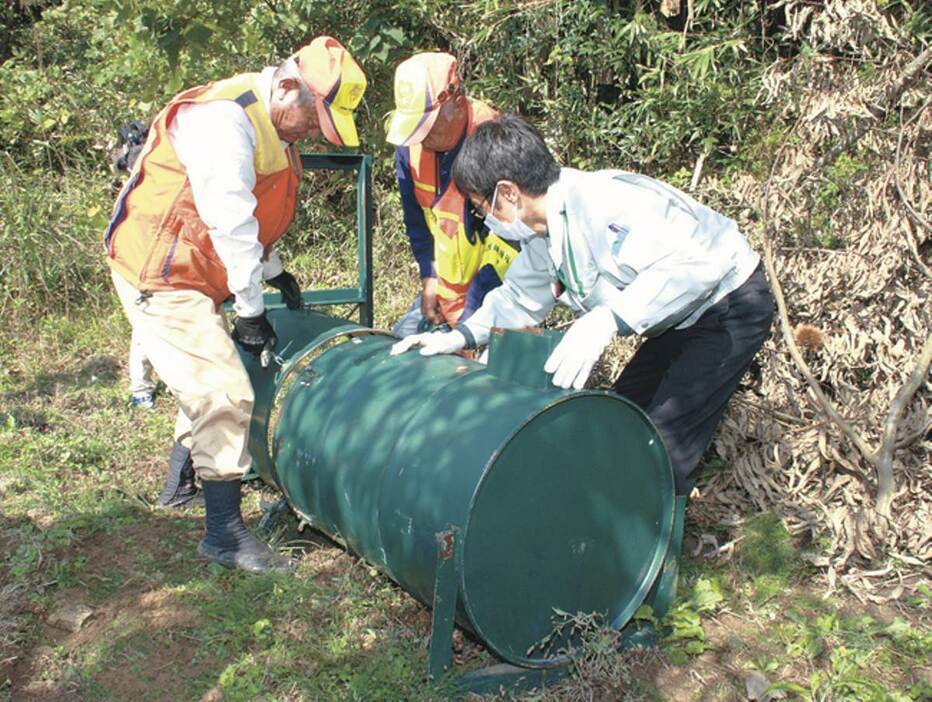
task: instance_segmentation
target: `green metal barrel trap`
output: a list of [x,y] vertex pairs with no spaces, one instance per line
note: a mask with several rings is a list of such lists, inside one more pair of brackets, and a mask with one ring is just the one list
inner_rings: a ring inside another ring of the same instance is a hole
[[[615,628],[641,632],[631,617],[645,601],[665,610],[671,600],[682,513],[675,503],[670,462],[658,433],[640,409],[616,394],[597,391],[571,392],[555,389],[541,367],[561,335],[551,332],[495,332],[487,366],[458,356],[388,355],[394,337],[311,308],[293,311],[269,304],[269,317],[279,338],[277,363],[265,369],[253,355],[242,355],[257,393],[250,445],[255,470],[264,481],[279,488],[296,516],[366,559],[434,611],[429,671],[434,677],[450,667],[454,620],[525,677],[563,665],[573,636],[561,613],[598,613]],[[500,683],[502,671],[474,673],[469,690]],[[325,303],[347,302],[334,294]],[[371,300],[371,289],[355,297]]]

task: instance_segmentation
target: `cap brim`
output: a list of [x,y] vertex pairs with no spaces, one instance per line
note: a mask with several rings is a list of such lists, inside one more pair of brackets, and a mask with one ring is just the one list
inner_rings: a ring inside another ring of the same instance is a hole
[[332,107],[318,97],[316,104],[321,130],[327,140],[337,146],[357,147],[359,143],[358,135],[353,118],[352,111]]
[[439,114],[439,104],[437,108],[423,113],[413,114],[395,110],[392,114],[386,138],[388,142],[397,146],[408,146],[422,142],[430,131],[436,121]]

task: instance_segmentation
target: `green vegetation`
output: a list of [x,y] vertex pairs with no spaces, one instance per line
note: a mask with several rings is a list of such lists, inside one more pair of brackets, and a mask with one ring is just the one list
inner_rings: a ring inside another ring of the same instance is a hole
[[716,579],[699,578],[695,582],[688,597],[681,598],[660,624],[668,631],[667,641],[670,645],[669,654],[672,661],[680,664],[685,663],[688,655],[698,655],[713,647],[707,640],[707,636],[702,624],[702,615],[714,612],[721,606],[725,598]]
[[[99,254],[99,239],[113,197],[107,150],[117,127],[131,119],[148,119],[180,88],[275,62],[318,32],[340,36],[364,66],[370,81],[359,119],[363,147],[377,157],[375,192],[380,204],[380,235],[398,245],[399,214],[393,206],[392,149],[384,143],[382,122],[391,107],[393,67],[417,49],[446,49],[459,54],[470,92],[506,110],[519,110],[540,125],[565,163],[586,168],[623,167],[666,177],[685,186],[699,157],[707,157],[704,170],[765,172],[786,130],[779,120],[780,106],[767,103],[761,83],[773,60],[808,60],[811,52],[785,31],[781,11],[761,12],[757,4],[726,0],[696,0],[687,15],[665,18],[651,2],[472,2],[457,6],[435,0],[334,3],[310,0],[163,3],[152,0],[25,2],[19,11],[10,9],[8,37],[0,65],[0,185],[4,193],[0,215],[0,310],[34,318],[52,311],[70,312],[77,306],[110,306],[109,287]],[[860,168],[839,163],[828,177],[821,212],[814,213],[809,239],[838,246],[825,231],[836,199],[856,185]],[[932,14],[924,3],[887,2],[890,15],[910,30],[918,46],[929,40]],[[315,216],[309,225],[330,241],[346,219],[339,185],[325,203],[311,201]],[[292,237],[288,253],[308,255],[308,240]]]
[[[423,685],[424,632],[398,620],[418,618],[422,608],[386,580],[330,544],[302,542],[293,530],[285,537],[294,549],[310,549],[297,577],[251,577],[208,566],[192,559],[204,512],[200,509],[181,515],[165,515],[150,508],[161,472],[165,441],[171,430],[171,402],[162,398],[159,412],[131,412],[125,402],[122,376],[115,372],[115,359],[125,352],[126,323],[115,313],[96,324],[80,317],[87,329],[45,324],[33,337],[41,362],[25,352],[4,357],[4,419],[0,436],[0,494],[4,507],[0,525],[3,582],[14,585],[21,609],[11,611],[12,599],[0,604],[0,620],[16,617],[17,626],[0,645],[28,648],[53,641],[62,641],[44,675],[54,681],[54,698],[69,691],[85,700],[127,699],[130,690],[141,699],[196,699],[212,688],[222,691],[224,700],[278,699],[286,692],[304,699],[396,700],[399,692],[407,699],[436,699],[441,688]],[[74,598],[98,612],[82,630],[89,640],[72,646],[65,632],[43,627],[44,615]],[[173,675],[168,688],[135,689],[130,674],[152,683],[155,668],[166,668]],[[10,698],[10,680],[0,685],[0,699]],[[254,516],[260,494],[252,491],[248,500]],[[326,554],[323,564],[313,564],[315,551]],[[113,356],[90,356],[103,346]]]
[[[178,89],[277,61],[316,33],[330,33],[344,40],[366,69],[370,84],[359,119],[363,149],[375,156],[377,326],[387,327],[407,306],[415,290],[416,268],[407,251],[382,121],[391,106],[393,65],[416,50],[447,49],[459,54],[470,93],[532,118],[568,166],[631,168],[688,186],[699,158],[723,183],[767,176],[775,153],[789,137],[791,106],[769,104],[763,84],[774,62],[819,62],[826,57],[788,32],[780,10],[737,0],[695,0],[676,17],[664,18],[656,1],[481,1],[456,4],[434,0],[287,0],[167,3],[151,0],[39,0],[0,7],[0,267],[0,550],[0,699],[437,700],[447,691],[423,682],[429,620],[424,608],[369,567],[317,536],[286,529],[276,538],[302,558],[296,577],[249,578],[207,566],[192,558],[204,512],[167,515],[153,509],[173,420],[170,399],[160,398],[157,412],[129,411],[123,374],[129,330],[111,292],[100,243],[114,194],[107,150],[118,126],[133,118],[150,118]],[[678,603],[662,623],[668,633],[659,655],[615,656],[612,636],[594,629],[577,679],[533,699],[580,699],[578,685],[612,699],[696,699],[692,671],[711,682],[703,690],[719,699],[745,699],[742,671],[757,670],[793,700],[917,700],[930,698],[929,589],[892,611],[869,609],[840,592],[827,597],[808,582],[798,546],[776,515],[749,515],[737,533],[734,560],[686,559]],[[313,174],[283,255],[306,286],[335,286],[350,280],[352,190],[340,176]],[[816,208],[793,236],[800,246],[845,247],[837,212],[871,171],[871,152],[844,153],[820,178]],[[900,30],[896,42],[921,50],[932,39],[932,8],[920,0],[880,2]],[[76,635],[47,625],[49,613],[76,600],[96,613]],[[466,638],[457,642],[457,657],[474,667],[492,659]],[[257,487],[246,499],[254,524],[261,494]],[[871,61],[857,69],[866,82],[878,77]]]
[[771,576],[786,581],[799,563],[797,554],[788,531],[778,516],[769,512],[754,515],[742,528],[741,540],[737,546],[737,555],[742,569],[753,577]]
[[870,164],[856,156],[841,154],[835,162],[826,169],[825,182],[818,191],[815,201],[816,206],[812,213],[808,227],[814,244],[830,249],[843,248],[846,242],[843,235],[839,234],[833,218],[842,206],[845,200],[857,192],[859,182],[869,172]]
[[787,614],[788,623],[778,626],[777,635],[789,657],[811,663],[819,659],[828,661],[828,665],[809,674],[807,684],[781,684],[774,688],[795,692],[804,700],[863,700],[869,702],[897,702],[924,698],[931,690],[927,680],[919,680],[907,688],[896,691],[876,679],[876,671],[891,668],[909,661],[918,663],[932,655],[932,639],[898,617],[888,626],[881,626],[873,617],[866,615],[847,617],[823,605],[824,613],[804,613],[792,608]]
[[[31,353],[5,345],[1,390],[4,403],[0,432],[1,582],[16,589],[0,603],[0,628],[0,651],[20,651],[24,658],[5,671],[23,687],[0,686],[0,699],[63,698],[69,693],[83,700],[167,699],[280,700],[436,700],[445,698],[444,688],[424,683],[429,616],[424,608],[374,570],[313,533],[297,534],[293,522],[275,534],[278,542],[302,557],[295,577],[249,577],[210,566],[191,558],[201,530],[202,508],[171,516],[150,508],[159,487],[173,403],[160,398],[157,412],[129,411],[118,366],[126,350],[126,322],[115,312],[95,322],[87,315],[37,325]],[[663,667],[652,654],[614,654],[615,635],[593,626],[576,677],[539,699],[568,699],[582,688],[639,699],[689,699],[696,689],[669,671],[696,671],[732,695],[743,694],[743,680],[715,672],[726,663],[737,671],[757,670],[795,700],[922,700],[931,690],[921,672],[932,652],[928,621],[931,594],[921,592],[896,613],[868,613],[851,597],[827,597],[809,587],[794,541],[772,514],[748,519],[734,560],[686,559],[680,585],[681,596],[661,625],[667,630],[659,651],[672,668]],[[62,603],[78,600],[96,612],[77,635],[50,627],[44,622]],[[456,653],[469,667],[492,663],[491,657],[465,638]],[[249,519],[255,524],[261,492],[248,491]]]

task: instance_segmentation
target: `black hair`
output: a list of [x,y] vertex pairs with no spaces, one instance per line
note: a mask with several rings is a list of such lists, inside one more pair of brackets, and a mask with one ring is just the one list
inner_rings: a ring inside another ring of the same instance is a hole
[[483,123],[464,142],[453,166],[453,177],[460,191],[467,194],[476,194],[491,201],[497,181],[511,180],[531,196],[543,195],[559,177],[560,167],[549,150],[539,132],[521,117],[511,114],[506,114],[494,120]]

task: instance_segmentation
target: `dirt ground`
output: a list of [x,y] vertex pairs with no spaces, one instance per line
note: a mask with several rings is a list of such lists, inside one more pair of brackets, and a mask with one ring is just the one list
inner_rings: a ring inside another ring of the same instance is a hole
[[[200,614],[189,606],[176,585],[204,566],[190,558],[200,534],[201,514],[181,513],[144,520],[111,532],[93,532],[68,546],[85,559],[77,585],[57,590],[47,603],[32,608],[22,591],[5,601],[4,610],[26,614],[32,622],[25,647],[5,650],[0,679],[6,679],[8,698],[17,702],[62,701],[94,699],[135,700],[150,699],[181,700],[191,693],[190,681],[201,676],[209,652],[198,629]],[[529,692],[518,699],[574,699],[581,688],[590,691],[591,699],[748,700],[745,680],[769,649],[767,643],[781,608],[769,609],[768,613],[741,611],[727,605],[702,621],[709,649],[683,663],[674,663],[664,649],[626,653],[623,676],[571,682],[543,697]],[[346,579],[359,576],[396,590],[395,586],[324,537],[313,536],[301,549],[300,576],[311,577],[320,588],[341,590]],[[417,644],[425,663],[430,626],[430,611],[401,592],[395,604],[384,613],[383,622],[402,638]],[[865,606],[848,597],[838,609],[871,616],[884,626],[907,613],[915,627],[924,626],[915,612],[894,606]],[[72,632],[49,623],[50,614],[68,603],[86,603],[94,612],[78,630]],[[472,666],[488,657],[471,637],[460,632],[456,641],[456,662]],[[819,668],[817,662],[786,658],[766,674],[771,681],[804,677],[799,667]],[[818,585],[799,584],[781,597],[789,601],[819,597]],[[201,694],[201,700],[246,699],[237,695],[225,696],[222,686],[214,685]],[[932,669],[928,665],[910,670],[913,677],[932,683]],[[379,632],[369,632],[360,645],[363,652],[381,639]],[[296,619],[289,634],[301,638],[308,624]],[[144,563],[161,564],[158,579],[139,559],[145,553]],[[81,657],[88,650],[104,651],[96,662]]]

